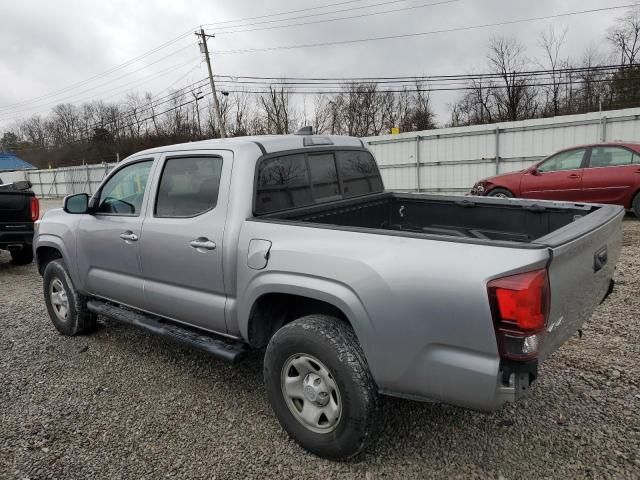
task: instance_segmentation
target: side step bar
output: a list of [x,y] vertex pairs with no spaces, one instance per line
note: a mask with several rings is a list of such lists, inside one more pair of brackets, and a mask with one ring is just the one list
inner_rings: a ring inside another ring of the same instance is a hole
[[157,335],[165,337],[192,348],[203,351],[221,359],[234,363],[240,361],[248,351],[247,346],[243,343],[220,336],[183,327],[160,318],[102,301],[92,299],[87,301],[87,307],[91,312],[108,317],[119,322],[138,327]]

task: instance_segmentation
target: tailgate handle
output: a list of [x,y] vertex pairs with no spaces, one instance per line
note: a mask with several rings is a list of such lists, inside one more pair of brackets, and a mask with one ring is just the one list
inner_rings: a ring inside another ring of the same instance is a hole
[[603,268],[607,264],[608,256],[607,248],[606,246],[598,250],[594,255],[594,272],[597,272]]

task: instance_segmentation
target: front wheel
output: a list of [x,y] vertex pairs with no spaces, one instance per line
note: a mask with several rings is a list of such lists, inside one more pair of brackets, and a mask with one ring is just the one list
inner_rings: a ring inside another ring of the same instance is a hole
[[324,315],[309,315],[287,324],[274,335],[268,345],[264,362],[264,378],[271,405],[282,426],[294,440],[307,450],[322,457],[337,460],[353,457],[361,451],[372,437],[377,413],[378,396],[376,387],[357,339],[350,326],[336,318]]
[[510,191],[506,189],[502,188],[495,188],[489,192],[487,196],[491,197],[502,198],[513,198],[514,194]]
[[96,322],[96,315],[86,309],[86,299],[77,292],[67,271],[63,260],[57,258],[46,265],[43,276],[43,287],[46,306],[50,317],[55,327],[62,335],[71,336],[88,332],[94,329]]
[[640,219],[640,192],[635,195],[635,196],[632,202],[632,208],[637,218]]

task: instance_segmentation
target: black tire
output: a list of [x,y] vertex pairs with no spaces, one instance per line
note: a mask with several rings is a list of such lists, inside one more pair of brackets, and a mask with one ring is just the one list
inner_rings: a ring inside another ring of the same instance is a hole
[[640,219],[640,192],[637,192],[632,202],[632,208],[637,218]]
[[[74,336],[79,334],[88,333],[94,329],[96,324],[96,315],[86,309],[86,298],[81,295],[77,292],[69,275],[62,259],[56,259],[48,263],[45,268],[43,276],[43,287],[46,306],[50,317],[54,326],[62,335],[69,336]],[[66,298],[66,320],[60,315],[59,305],[54,304],[52,297],[52,291],[64,291],[64,298]]]
[[30,245],[22,247],[24,248],[10,251],[12,259],[12,263],[19,265],[23,265],[30,264],[33,260],[34,256]]
[[491,197],[508,198],[514,198],[515,196],[510,190],[503,188],[495,188],[488,193],[487,196]]
[[[296,320],[279,329],[268,344],[264,361],[264,378],[271,405],[282,426],[299,445],[318,456],[334,460],[343,460],[354,456],[363,450],[373,436],[378,408],[378,393],[361,348],[353,331],[349,325],[333,317],[325,315],[310,315]],[[328,369],[330,379],[338,386],[341,413],[332,431],[326,433],[313,431],[294,416],[284,392],[284,368],[290,360],[301,354],[314,357]]]

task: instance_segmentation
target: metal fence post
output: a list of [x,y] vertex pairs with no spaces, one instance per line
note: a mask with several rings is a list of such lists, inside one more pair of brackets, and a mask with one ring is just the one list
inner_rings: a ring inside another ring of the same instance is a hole
[[92,195],[91,187],[90,172],[89,166],[87,163],[86,168],[87,186],[89,195]]
[[607,116],[603,116],[601,119],[601,135],[600,142],[606,142],[607,124]]
[[495,129],[495,171],[496,175],[499,174],[500,149],[500,130],[497,126]]
[[56,169],[54,169],[53,185],[55,190],[55,196],[58,197],[59,195],[57,183],[57,176],[58,170]]
[[40,195],[43,196],[44,196],[44,190],[42,182],[41,174],[41,170],[38,170],[38,178],[39,184],[38,182],[40,189]]
[[421,191],[420,166],[421,168],[420,161],[420,136],[416,135],[415,148],[415,152],[416,174],[416,191],[419,192]]

